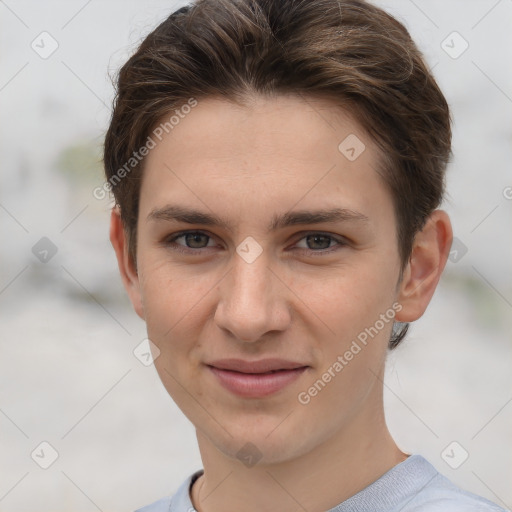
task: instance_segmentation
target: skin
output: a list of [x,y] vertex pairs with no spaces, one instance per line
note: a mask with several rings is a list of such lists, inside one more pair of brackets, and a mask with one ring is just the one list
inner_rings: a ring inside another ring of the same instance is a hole
[[[392,198],[377,170],[379,159],[377,147],[350,115],[328,101],[289,95],[272,98],[252,97],[245,106],[214,98],[203,99],[147,156],[141,190],[137,237],[137,270],[128,255],[127,241],[118,209],[112,210],[111,239],[117,255],[121,276],[137,314],[147,322],[148,336],[161,352],[154,364],[167,391],[195,426],[205,472],[192,487],[191,495],[195,508],[201,512],[298,510],[302,507],[311,512],[326,511],[364,488],[407,457],[394,442],[384,421],[382,381],[392,322],[387,323],[306,406],[298,402],[298,394],[309,389],[360,334],[395,304],[402,306],[394,319],[405,322],[417,320],[427,308],[447,259],[453,234],[447,213],[436,209],[416,237],[412,253],[400,281],[400,263]],[[203,363],[229,357],[255,360],[274,356],[300,362],[310,367],[289,386],[265,398],[241,398],[223,388]],[[295,210],[312,210],[341,207],[366,216],[367,220],[289,226],[269,232],[267,228],[272,216]],[[232,224],[233,229],[150,218],[151,211],[177,204],[216,214]],[[355,161],[349,161],[337,147],[350,134],[355,134],[367,147]],[[250,264],[235,251],[248,235],[256,240],[263,252]],[[248,441],[257,448],[258,462],[248,468],[236,455]],[[206,236],[176,239],[174,247],[166,239],[182,230],[201,230]],[[305,237],[314,233],[333,237],[316,241]],[[175,246],[195,252],[187,255],[177,251]]]

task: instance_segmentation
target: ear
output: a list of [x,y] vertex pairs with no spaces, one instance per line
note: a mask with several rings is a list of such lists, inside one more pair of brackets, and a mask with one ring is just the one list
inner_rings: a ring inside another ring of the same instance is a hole
[[402,322],[412,322],[421,317],[425,311],[433,295],[445,266],[448,258],[453,236],[451,223],[447,213],[441,210],[435,210],[428,218],[422,230],[416,234],[414,241],[410,259],[404,271],[397,298],[398,302],[402,305],[402,309],[396,313],[396,320]]
[[140,289],[139,278],[133,261],[129,254],[129,249],[127,236],[121,219],[119,207],[112,208],[110,227],[110,240],[115,251],[122,280],[129,297],[137,314],[143,319],[145,318]]

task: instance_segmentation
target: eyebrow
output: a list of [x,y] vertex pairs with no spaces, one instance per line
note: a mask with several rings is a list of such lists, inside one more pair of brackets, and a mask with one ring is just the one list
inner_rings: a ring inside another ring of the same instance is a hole
[[[331,223],[353,221],[368,223],[369,219],[366,215],[346,208],[334,208],[335,209],[304,210],[289,212],[279,215],[274,215],[268,227],[268,231],[274,231],[285,227],[303,224],[310,224]],[[203,212],[198,210],[176,205],[166,205],[164,207],[152,210],[147,217],[146,221],[157,221],[180,222],[191,224],[200,224],[221,227],[229,231],[234,232],[233,224],[224,220],[215,214]]]

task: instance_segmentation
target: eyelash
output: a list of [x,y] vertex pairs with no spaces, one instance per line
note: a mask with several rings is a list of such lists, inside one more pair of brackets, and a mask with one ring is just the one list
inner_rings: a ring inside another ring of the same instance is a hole
[[[198,234],[207,236],[210,240],[214,238],[205,232],[196,230],[190,230],[188,231],[183,231],[172,235],[163,240],[163,244],[171,249],[184,254],[197,254],[208,248],[207,247],[195,249],[185,247],[175,242],[178,239],[190,234]],[[337,245],[334,246],[327,249],[315,250],[302,249],[300,250],[305,251],[312,255],[316,255],[320,256],[330,254],[348,244],[342,237],[336,237],[330,234],[321,232],[306,232],[303,237],[297,240],[297,243],[309,236],[314,235],[318,235],[329,238],[337,242]]]

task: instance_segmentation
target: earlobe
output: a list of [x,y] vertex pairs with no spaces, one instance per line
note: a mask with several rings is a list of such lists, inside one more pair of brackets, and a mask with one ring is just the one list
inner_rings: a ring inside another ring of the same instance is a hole
[[396,321],[411,322],[421,317],[425,311],[434,293],[447,261],[453,236],[450,220],[446,212],[436,209],[428,218],[422,230],[416,234],[414,241],[410,259],[404,271],[397,299],[403,308],[396,315]]
[[145,318],[140,289],[139,278],[133,262],[130,256],[127,237],[121,218],[119,207],[112,208],[110,227],[110,240],[115,251],[119,269],[124,286],[135,310],[138,315],[143,319]]

